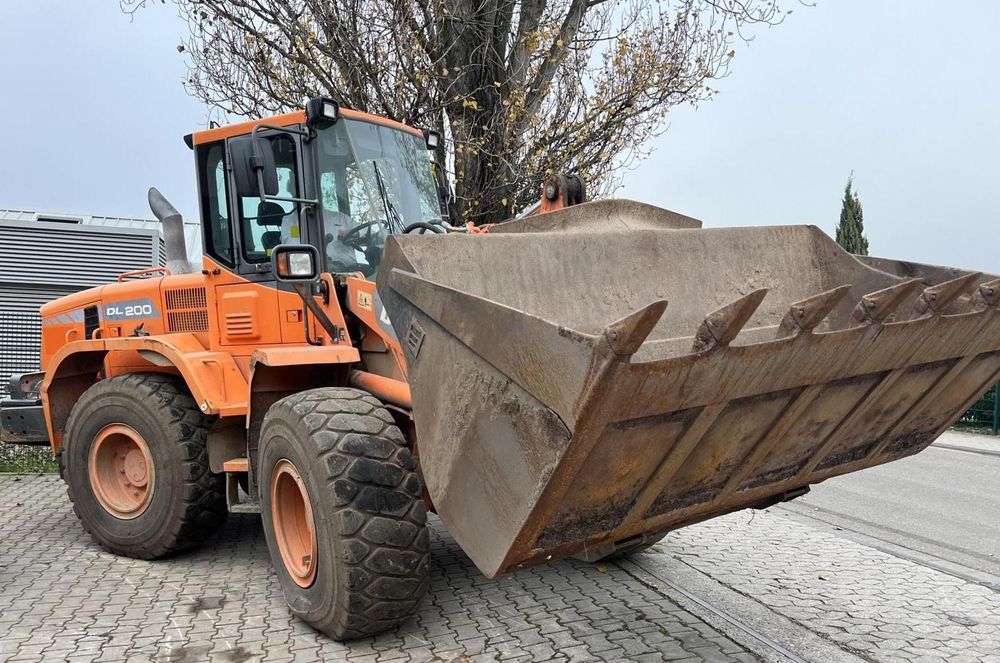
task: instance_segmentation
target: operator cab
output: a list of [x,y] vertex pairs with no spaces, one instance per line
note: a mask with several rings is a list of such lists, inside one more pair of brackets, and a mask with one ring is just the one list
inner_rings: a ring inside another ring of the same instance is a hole
[[443,221],[441,203],[428,150],[437,147],[437,134],[340,107],[330,100],[314,99],[301,111],[262,120],[201,131],[186,138],[196,153],[205,254],[218,264],[252,280],[271,280],[271,253],[278,245],[309,244],[318,249],[322,271],[334,273],[357,272],[374,279],[388,235],[405,232],[415,224],[439,226]]

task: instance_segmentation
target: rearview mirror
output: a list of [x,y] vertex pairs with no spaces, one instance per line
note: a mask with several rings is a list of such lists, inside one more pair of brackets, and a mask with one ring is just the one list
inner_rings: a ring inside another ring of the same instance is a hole
[[263,138],[251,136],[240,136],[229,140],[233,174],[237,192],[240,197],[257,197],[274,196],[278,194],[278,178],[273,149],[271,142]]

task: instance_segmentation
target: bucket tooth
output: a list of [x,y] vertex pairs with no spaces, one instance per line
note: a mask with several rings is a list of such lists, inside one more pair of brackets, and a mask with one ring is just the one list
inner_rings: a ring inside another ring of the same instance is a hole
[[976,292],[973,295],[972,304],[974,310],[982,310],[986,308],[1000,306],[1000,279],[996,279],[980,285]]
[[917,312],[922,315],[928,312],[941,313],[956,299],[970,290],[976,281],[982,276],[982,272],[973,272],[966,275],[925,288],[916,301],[914,307]]
[[864,295],[859,302],[852,315],[852,320],[857,324],[879,323],[888,321],[902,303],[908,299],[921,283],[920,279],[913,279]]
[[693,348],[693,352],[702,352],[717,347],[725,347],[734,340],[759,306],[767,293],[767,288],[756,290],[734,302],[725,306],[706,316],[696,332]]
[[658,300],[607,326],[604,335],[613,352],[618,355],[625,356],[635,353],[652,331],[661,318],[668,305],[667,300]]
[[784,338],[802,333],[811,333],[841,301],[848,293],[851,287],[850,285],[844,285],[821,293],[792,304],[779,325],[778,338]]

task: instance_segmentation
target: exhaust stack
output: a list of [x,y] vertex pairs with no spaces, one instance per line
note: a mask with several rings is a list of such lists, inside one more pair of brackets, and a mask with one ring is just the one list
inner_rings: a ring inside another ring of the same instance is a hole
[[188,273],[192,271],[190,263],[188,262],[182,217],[180,213],[155,187],[151,187],[148,192],[148,200],[151,211],[162,224],[167,264],[168,268],[172,274]]

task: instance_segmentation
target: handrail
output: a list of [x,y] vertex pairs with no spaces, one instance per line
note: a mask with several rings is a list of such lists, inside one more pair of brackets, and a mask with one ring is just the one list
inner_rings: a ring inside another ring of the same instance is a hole
[[147,276],[158,273],[162,274],[164,276],[172,275],[169,269],[165,267],[152,267],[136,270],[128,271],[118,275],[117,280],[120,283],[129,278],[143,276]]

